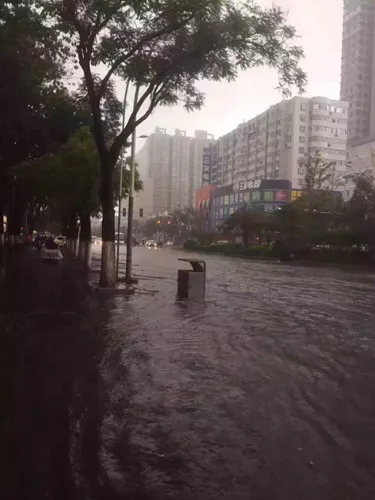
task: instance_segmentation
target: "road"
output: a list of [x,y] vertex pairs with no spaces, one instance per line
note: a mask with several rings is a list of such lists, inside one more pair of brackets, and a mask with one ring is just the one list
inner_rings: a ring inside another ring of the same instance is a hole
[[[51,299],[47,311],[38,310],[40,303],[29,308],[23,319],[14,322],[12,337],[6,341],[18,366],[9,374],[16,378],[15,397],[7,396],[14,405],[9,412],[16,420],[5,419],[11,442],[17,444],[13,457],[22,463],[7,470],[7,486],[18,484],[17,498],[121,499],[280,500],[367,500],[375,498],[375,414],[374,289],[375,275],[351,270],[299,267],[207,255],[207,299],[203,305],[175,302],[176,287],[177,257],[188,255],[174,250],[134,249],[134,272],[140,279],[138,293],[130,297],[103,294],[79,303],[66,291],[71,286],[67,280],[55,298]],[[64,269],[51,269],[50,282],[64,277]],[[56,318],[55,303],[61,308]],[[29,497],[24,491],[29,480]]]

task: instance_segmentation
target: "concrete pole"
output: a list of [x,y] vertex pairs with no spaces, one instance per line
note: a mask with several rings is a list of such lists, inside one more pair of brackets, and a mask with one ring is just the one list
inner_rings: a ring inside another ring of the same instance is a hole
[[[133,218],[134,202],[135,180],[135,163],[136,141],[136,129],[135,127],[132,134],[131,154],[130,181],[128,211],[127,243],[126,252],[126,271],[125,280],[128,285],[137,281],[132,279],[132,260],[133,238]],[[133,109],[135,109],[138,101],[139,89],[139,85],[137,85],[135,92]]]
[[[124,159],[125,148],[124,144],[121,149],[120,162],[120,177],[119,181],[118,202],[118,218],[117,231],[118,235],[117,242],[116,270],[116,281],[118,280],[119,270],[120,243],[119,232],[120,234],[121,222],[122,189],[123,181]],[[122,127],[122,131],[125,126],[126,105],[128,92],[130,81],[128,78],[125,89],[123,106]]]

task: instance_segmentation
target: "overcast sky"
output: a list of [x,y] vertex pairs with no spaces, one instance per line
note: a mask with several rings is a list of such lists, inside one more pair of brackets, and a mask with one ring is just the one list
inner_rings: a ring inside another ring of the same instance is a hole
[[[240,123],[248,120],[282,99],[280,93],[274,90],[277,84],[277,75],[271,70],[259,68],[242,73],[235,83],[222,82],[218,83],[204,82],[199,86],[206,96],[204,107],[199,111],[188,113],[182,107],[168,108],[158,107],[150,118],[139,127],[139,134],[151,134],[156,126],[166,128],[168,133],[173,133],[176,128],[184,130],[191,136],[195,130],[206,130],[217,138],[233,129]],[[300,37],[299,42],[304,48],[305,56],[302,67],[308,74],[307,96],[324,96],[339,99],[342,26],[342,0],[274,0],[257,0],[262,6],[269,6],[273,3],[289,11],[289,22],[295,26]]]

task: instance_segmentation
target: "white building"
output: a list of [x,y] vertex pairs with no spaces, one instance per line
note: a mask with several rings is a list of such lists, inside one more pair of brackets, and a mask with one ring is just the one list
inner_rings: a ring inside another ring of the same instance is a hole
[[139,166],[140,175],[142,180],[150,178],[153,184],[152,195],[152,212],[155,213],[194,206],[195,190],[201,186],[203,163],[203,149],[213,138],[204,131],[196,131],[194,138],[187,136],[185,131],[176,129],[174,135],[167,135],[166,130],[157,127],[154,133],[149,136],[141,150],[137,153],[136,160]]
[[302,189],[305,173],[300,165],[300,158],[319,150],[324,159],[334,163],[335,171],[335,178],[339,178],[345,173],[346,155],[348,106],[346,102],[320,97],[295,97],[272,106],[263,113],[248,121],[239,125],[236,129],[217,140],[215,144],[216,149],[210,175],[211,183],[221,187],[242,180],[286,179],[291,181],[293,189]]
[[142,180],[143,186],[142,190],[135,194],[134,201],[134,219],[142,221],[142,220],[146,220],[151,217],[154,211],[153,204],[154,191],[153,190],[153,180],[149,177],[143,177]]

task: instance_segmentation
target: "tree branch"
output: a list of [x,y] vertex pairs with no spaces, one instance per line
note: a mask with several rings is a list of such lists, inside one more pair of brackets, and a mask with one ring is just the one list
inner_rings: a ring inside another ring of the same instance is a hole
[[121,64],[122,64],[129,58],[133,55],[145,44],[163,35],[171,33],[181,28],[190,22],[194,18],[193,14],[186,19],[175,24],[171,26],[168,26],[154,33],[149,34],[144,37],[130,50],[126,53],[116,59],[107,73],[103,79],[100,87],[98,93],[98,99],[101,99],[105,91],[106,86],[111,77]]

